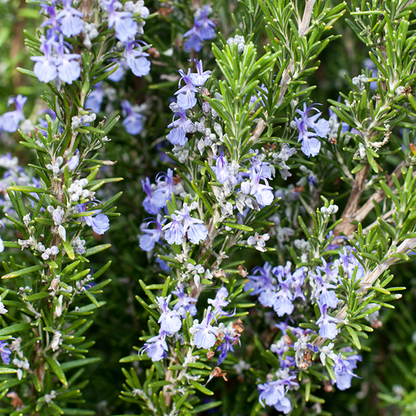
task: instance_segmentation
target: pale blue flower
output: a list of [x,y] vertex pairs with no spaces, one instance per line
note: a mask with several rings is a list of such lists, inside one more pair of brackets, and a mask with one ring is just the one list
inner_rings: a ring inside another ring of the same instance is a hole
[[172,335],[178,332],[181,328],[182,322],[177,311],[175,310],[172,311],[169,307],[169,302],[171,295],[170,295],[165,298],[163,297],[156,297],[156,301],[158,305],[162,312],[162,313],[158,321],[160,324],[161,330],[166,331],[167,334]]
[[8,103],[9,107],[13,102],[15,105],[15,109],[16,110],[4,113],[2,117],[1,116],[2,122],[2,129],[7,132],[13,133],[17,130],[21,121],[25,120],[25,117],[23,113],[23,108],[27,100],[27,97],[23,97],[20,93],[17,97],[13,97],[9,98]]
[[184,228],[182,224],[182,219],[180,215],[171,214],[172,221],[163,227],[163,231],[165,231],[165,237],[166,241],[170,244],[175,244],[179,245],[182,244],[184,235],[185,235]]
[[166,174],[163,172],[158,173],[156,177],[157,188],[154,194],[153,199],[154,203],[158,208],[162,208],[166,206],[168,200],[171,200],[171,195],[174,191],[173,174],[173,170],[169,168]]
[[199,299],[188,296],[185,294],[183,286],[182,287],[181,283],[178,289],[171,292],[179,298],[177,303],[174,306],[174,310],[178,311],[182,311],[181,317],[186,318],[188,311],[191,316],[195,316],[197,312],[197,309],[195,305]]
[[189,68],[186,75],[181,68],[178,72],[180,73],[181,77],[179,81],[179,86],[181,85],[182,79],[186,84],[178,90],[174,95],[178,95],[177,102],[178,106],[184,110],[195,107],[197,101],[195,95],[198,90],[192,82],[191,77],[191,71]]
[[139,77],[147,75],[150,71],[151,65],[150,61],[145,57],[150,56],[143,51],[140,45],[136,41],[131,41],[126,44],[126,48],[124,53],[128,67],[132,70],[133,74]]
[[101,0],[101,4],[107,9],[108,13],[108,26],[110,29],[114,27],[116,33],[116,37],[121,41],[126,43],[130,40],[135,38],[138,30],[138,26],[136,22],[132,19],[132,13],[128,12],[118,12],[115,10],[122,8],[122,4],[117,0]]
[[208,70],[204,72],[203,69],[203,65],[202,60],[197,61],[199,60],[193,58],[191,60],[195,61],[196,65],[197,73],[191,73],[189,77],[194,86],[203,86],[206,81],[209,77],[211,73],[212,72]]
[[85,103],[85,109],[90,109],[93,113],[97,114],[99,113],[101,109],[101,105],[103,101],[104,95],[102,87],[102,82],[98,82],[94,87],[87,99]]
[[[91,211],[95,213],[92,215],[78,217],[86,223],[86,224],[91,227],[96,234],[101,235],[105,233],[109,228],[109,219],[105,214],[101,214],[101,209]],[[86,207],[88,203],[81,204],[77,204],[78,212],[82,213],[86,211]]]
[[327,314],[328,307],[325,303],[318,301],[318,303],[321,313],[320,317],[316,323],[320,326],[319,334],[321,337],[329,339],[334,339],[337,335],[339,331],[336,327],[336,323],[340,320]]
[[142,123],[143,116],[132,107],[128,100],[123,100],[121,104],[123,111],[123,115],[125,118],[122,123],[126,130],[126,132],[132,135],[137,135],[142,131],[143,127],[143,121]]
[[140,349],[139,354],[145,352],[151,360],[155,362],[164,359],[162,358],[167,358],[167,354],[168,348],[165,338],[167,334],[166,331],[161,330],[158,335],[147,340],[144,346]]
[[357,361],[361,361],[362,357],[358,355],[353,355],[349,356],[344,361],[340,352],[338,356],[335,360],[333,368],[336,378],[336,385],[339,390],[345,390],[351,387],[351,382],[353,377],[360,378],[352,372],[357,366]]
[[9,345],[4,341],[0,341],[0,354],[3,361],[7,366],[10,362],[10,356],[12,353],[9,348]]
[[[143,223],[141,229],[144,234],[140,237],[139,244],[141,249],[148,252],[152,250],[155,246],[155,245],[160,239],[162,235],[162,227],[166,220],[167,219],[162,219],[162,215],[158,214],[156,219],[151,219]],[[151,229],[144,227],[149,227],[150,224],[155,224],[156,228]]]
[[60,28],[64,36],[69,37],[77,35],[82,32],[83,26],[83,22],[81,18],[85,15],[71,6],[72,0],[62,0],[64,7],[64,9],[60,11],[56,17],[56,20],[61,24]]
[[218,330],[210,324],[214,318],[214,314],[211,311],[211,307],[208,307],[206,316],[201,323],[195,326],[194,342],[196,347],[200,349],[209,349],[214,345],[216,341],[216,337],[218,334]]

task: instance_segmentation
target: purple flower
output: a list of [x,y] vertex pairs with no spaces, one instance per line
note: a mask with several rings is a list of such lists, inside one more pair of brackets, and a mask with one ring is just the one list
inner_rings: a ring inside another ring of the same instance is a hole
[[195,74],[193,73],[189,76],[192,83],[196,86],[200,86],[204,85],[204,84],[209,77],[211,73],[209,70],[204,72],[203,69],[203,65],[202,60],[193,59],[190,60],[194,60],[196,64],[197,73]]
[[205,6],[199,9],[195,14],[195,21],[194,26],[198,28],[200,36],[202,40],[207,40],[211,39],[215,36],[215,32],[213,28],[217,26],[213,21],[208,18],[208,16],[213,11],[209,5],[205,5]]
[[271,270],[272,266],[267,262],[266,262],[263,267],[257,267],[252,270],[252,273],[259,273],[259,275],[254,274],[247,276],[250,280],[244,287],[244,291],[247,291],[253,288],[254,289],[251,295],[259,295],[259,300],[263,307],[273,307],[276,299],[276,288],[272,281]]
[[156,203],[155,203],[150,181],[148,177],[147,177],[144,182],[142,179],[142,185],[143,189],[146,194],[147,195],[142,204],[145,209],[149,214],[154,215],[158,213],[160,208]]
[[208,303],[212,305],[214,308],[213,314],[216,315],[225,316],[229,316],[228,312],[224,312],[222,308],[226,306],[230,303],[229,301],[225,300],[228,296],[228,291],[224,286],[217,291],[214,301],[213,299],[208,299]]
[[174,310],[178,311],[184,319],[186,317],[188,311],[191,316],[196,316],[197,310],[195,304],[198,300],[197,298],[190,297],[185,294],[184,289],[181,284],[176,290],[172,292],[172,293],[179,298],[177,303],[174,306]]
[[159,208],[162,208],[166,206],[168,200],[171,200],[171,195],[174,191],[173,174],[173,170],[169,168],[166,175],[164,172],[157,173],[159,174],[156,177],[157,188],[154,194],[153,200],[155,205]]
[[85,109],[91,109],[93,113],[97,114],[99,113],[101,109],[101,105],[103,101],[104,95],[102,87],[102,82],[100,82],[95,85],[93,90],[92,90],[85,103]]
[[197,348],[209,349],[214,345],[216,341],[216,337],[218,334],[218,330],[210,324],[213,319],[215,315],[211,311],[211,307],[208,307],[206,316],[201,323],[192,328],[194,332],[194,342]]
[[[157,219],[151,219],[145,223],[143,223],[141,229],[144,234],[140,237],[139,244],[141,249],[148,252],[152,250],[157,242],[159,242],[162,235],[162,227],[166,220],[167,219],[162,219],[162,215],[158,214]],[[150,224],[155,224],[157,228],[153,229],[145,228],[143,227],[149,227]]]
[[347,274],[350,279],[352,279],[356,268],[355,281],[360,280],[364,277],[364,268],[354,255],[348,248],[344,247],[343,252],[339,254],[341,265],[344,270]]
[[182,217],[184,221],[184,233],[187,233],[187,236],[190,242],[194,244],[198,244],[200,242],[205,240],[208,234],[208,230],[206,228],[203,220],[198,219],[191,217],[186,202],[181,211],[175,211],[178,215]]
[[222,148],[221,146],[220,149],[220,156],[215,156],[216,160],[216,166],[212,166],[212,170],[213,170],[216,176],[217,181],[223,184],[224,183],[226,182],[229,176],[228,167],[227,169],[228,164],[227,159],[224,155]]
[[182,69],[178,71],[180,73],[181,77],[179,81],[179,86],[181,85],[182,79],[186,84],[178,90],[174,95],[178,95],[177,99],[177,103],[179,107],[185,110],[192,108],[196,105],[197,100],[196,99],[195,94],[198,90],[193,83],[191,79],[191,69],[189,69],[186,75]]
[[61,38],[61,44],[57,48],[58,57],[56,63],[59,78],[68,84],[72,84],[72,82],[78,79],[81,73],[81,68],[77,59],[81,59],[81,55],[77,54],[72,54],[64,53],[64,48],[63,41]]
[[274,406],[277,410],[286,414],[290,412],[291,408],[291,402],[285,395],[290,387],[298,384],[294,380],[296,376],[289,376],[285,379],[278,380],[272,381],[268,381],[267,383],[258,385],[258,389],[260,393],[259,398],[260,403],[264,406],[263,400],[268,406]]
[[[302,142],[301,151],[307,156],[315,156],[319,153],[321,145],[320,141],[315,136],[326,138],[330,131],[330,123],[324,119],[318,120],[321,114],[322,113],[313,106],[317,104],[311,104],[308,108],[304,102],[303,111],[299,110],[295,111],[300,114],[301,118],[295,118],[296,125],[299,131],[298,142]],[[310,117],[306,114],[311,110],[317,111],[314,115]],[[313,131],[308,131],[308,128],[315,130]]]
[[161,330],[166,331],[167,334],[172,335],[178,332],[182,325],[181,319],[177,316],[179,315],[177,311],[172,311],[169,307],[169,302],[171,295],[165,298],[161,297],[157,297],[156,300],[160,309],[161,309],[162,313],[158,321],[161,327]]
[[[141,47],[136,41],[131,41],[126,44],[126,48],[124,54],[126,58],[126,62],[128,66],[137,77],[141,77],[146,75],[150,72],[151,64],[149,60],[145,58],[150,55],[146,54],[148,53],[143,52]],[[137,50],[132,48],[137,47]]]
[[79,151],[77,148],[76,150],[71,158],[67,161],[68,170],[73,172],[78,167],[80,158],[79,157]]
[[[268,163],[262,162],[264,163],[254,163],[249,169],[249,177],[250,181],[242,182],[241,186],[241,190],[244,194],[248,194],[253,195],[261,206],[265,206],[270,205],[273,201],[274,197],[272,192],[273,188],[268,185],[267,179],[271,178],[270,168]],[[264,180],[266,185],[260,184],[260,180]]]
[[41,12],[43,12],[48,15],[49,15],[49,19],[48,19],[41,24],[41,27],[48,26],[48,25],[52,26],[53,31],[54,33],[62,31],[61,30],[59,23],[57,22],[57,18],[55,6],[55,1],[53,1],[50,5],[43,3],[40,4],[41,9],[42,8]]
[[146,194],[147,195],[143,202],[143,206],[144,208],[149,214],[154,215],[158,213],[160,208],[156,205],[154,200],[153,197],[152,187],[150,183],[150,179],[146,178],[145,180],[142,180],[142,184],[143,190]]
[[[123,77],[125,73],[125,69],[127,68],[127,65],[124,59],[122,59],[118,61],[114,59],[115,65],[118,65],[118,68],[112,74],[108,76],[108,79],[114,82],[119,82]],[[113,65],[113,67],[109,69],[109,71],[115,67]]]
[[199,28],[194,26],[188,31],[184,34],[184,38],[189,37],[189,38],[185,43],[184,45],[186,50],[190,52],[193,48],[195,52],[197,52],[201,51],[202,47],[202,39],[201,37]]
[[5,112],[1,118],[2,122],[2,129],[7,132],[13,133],[13,132],[17,131],[20,122],[25,119],[23,112],[23,108],[27,100],[27,97],[23,97],[20,93],[17,97],[13,97],[9,98],[8,103],[9,107],[13,102],[15,105],[15,111]]
[[324,281],[318,268],[316,274],[311,274],[318,286],[317,287],[314,296],[323,304],[324,304],[329,308],[336,308],[338,304],[338,299],[336,295],[335,291],[331,290],[336,288],[336,286],[328,282]]
[[357,366],[357,361],[361,361],[362,357],[358,355],[353,355],[349,356],[344,360],[341,356],[340,352],[338,356],[335,360],[333,368],[336,378],[336,385],[339,390],[345,390],[351,387],[351,382],[353,377],[360,378],[352,372]]
[[334,339],[337,335],[339,331],[336,327],[336,323],[340,320],[327,314],[328,306],[324,303],[319,301],[318,304],[321,312],[321,316],[316,323],[320,326],[319,335],[324,338],[330,339]]
[[182,244],[185,233],[184,228],[181,222],[182,220],[181,216],[173,214],[171,215],[172,221],[163,227],[163,231],[165,231],[165,237],[166,241],[170,244],[175,244],[179,245]]
[[132,14],[129,12],[118,12],[115,10],[122,8],[122,4],[117,0],[101,0],[101,4],[106,8],[109,14],[108,17],[108,26],[110,29],[114,26],[117,38],[121,41],[126,43],[127,42],[135,37],[138,30],[138,26],[136,22],[132,19]]
[[1,357],[4,363],[7,365],[10,363],[10,356],[12,352],[10,350],[8,344],[4,341],[0,341],[0,351]]
[[124,125],[128,134],[135,135],[140,133],[143,129],[143,125],[142,120],[143,116],[132,107],[128,100],[123,100],[121,104],[123,111],[123,116],[126,117],[122,123],[123,127]]
[[83,27],[83,22],[81,18],[84,14],[71,6],[71,0],[63,0],[64,9],[60,11],[56,17],[56,19],[61,25],[61,30],[64,36],[69,37],[77,35],[82,31]]
[[232,327],[232,323],[230,323],[227,327],[224,332],[223,342],[217,349],[217,351],[221,351],[219,357],[217,365],[220,365],[226,358],[228,354],[228,350],[234,352],[233,344],[234,344],[238,341],[238,337],[236,337],[234,329]]
[[147,340],[144,346],[140,349],[139,354],[145,352],[152,361],[159,361],[163,359],[163,358],[167,358],[167,354],[168,348],[165,338],[167,334],[166,331],[161,330],[158,335]]
[[47,83],[55,79],[57,75],[57,71],[56,64],[57,58],[52,56],[52,49],[54,42],[50,40],[46,40],[44,36],[42,36],[40,50],[43,52],[44,56],[34,56],[29,59],[36,62],[34,68],[34,72],[39,81]]
[[168,126],[168,128],[173,128],[169,133],[167,137],[171,144],[176,145],[183,146],[189,140],[186,136],[187,133],[192,133],[196,130],[194,125],[190,119],[186,117],[186,110],[181,109],[176,113],[174,114],[172,122]]
[[[89,211],[95,214],[80,217],[81,220],[85,221],[86,224],[91,227],[96,234],[101,235],[105,233],[109,228],[109,219],[105,214],[101,214],[101,209],[97,209],[99,210]],[[86,205],[90,202],[87,202],[83,204],[77,204],[78,212],[82,213],[86,211]]]

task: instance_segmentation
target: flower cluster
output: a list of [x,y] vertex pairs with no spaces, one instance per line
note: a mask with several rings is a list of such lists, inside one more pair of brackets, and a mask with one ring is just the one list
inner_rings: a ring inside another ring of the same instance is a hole
[[[230,302],[226,300],[229,294],[226,288],[223,287],[218,290],[214,299],[208,299],[209,306],[204,313],[204,317],[202,321],[195,319],[192,326],[188,331],[192,336],[192,344],[198,349],[211,350],[214,346],[219,353],[218,365],[222,363],[226,358],[229,351],[234,351],[233,346],[238,343],[241,332],[239,325],[242,321],[230,322],[225,326],[222,322],[216,325],[219,319],[233,315],[223,310]],[[148,339],[141,351],[146,353],[155,362],[167,357],[168,347],[166,337],[177,339],[181,339],[179,332],[182,327],[182,319],[186,319],[188,312],[190,316],[195,316],[197,312],[196,305],[197,299],[187,295],[182,284],[176,289],[178,290],[171,292],[178,298],[172,309],[169,306],[171,295],[165,298],[161,297],[155,299],[161,313],[158,322],[160,326],[159,334]],[[209,355],[211,360],[215,353]]]
[[184,146],[188,139],[186,135],[188,133],[192,133],[196,131],[196,127],[192,121],[187,116],[187,111],[185,110],[191,109],[196,105],[197,101],[195,93],[199,92],[199,88],[203,86],[210,75],[212,71],[203,71],[203,65],[201,60],[199,61],[195,60],[196,64],[197,73],[192,73],[189,68],[186,75],[183,70],[179,70],[180,77],[179,86],[184,82],[184,85],[175,94],[177,97],[177,104],[171,105],[171,109],[175,112],[172,123],[168,125],[168,128],[172,128],[167,137],[167,138],[173,145]]
[[[114,61],[118,68],[114,73],[110,75],[109,79],[114,82],[120,81],[124,75],[124,70],[126,66],[132,70],[133,74],[139,77],[145,76],[149,73],[151,64],[147,58],[149,55],[143,51],[142,47],[135,39],[137,34],[143,34],[144,21],[149,15],[149,11],[142,0],[135,3],[128,1],[124,5],[117,0],[101,0],[101,4],[108,14],[108,27],[115,30],[115,34],[118,40],[124,44],[124,48],[123,56],[119,59]],[[123,8],[125,11],[118,11]],[[138,22],[134,19],[140,19]]]
[[194,26],[188,31],[184,34],[184,38],[188,38],[184,45],[187,51],[194,49],[195,52],[199,52],[202,48],[202,41],[212,39],[215,35],[214,29],[217,25],[207,17],[213,12],[209,5],[206,5],[196,11],[195,15]]
[[[319,152],[321,147],[321,143],[317,137],[326,138],[330,131],[330,125],[328,121],[323,119],[319,119],[321,112],[314,107],[315,103],[308,106],[304,102],[303,111],[299,110],[295,110],[300,116],[300,118],[296,117],[291,123],[291,128],[297,128],[299,132],[298,142],[302,142],[301,151],[307,156],[316,156]],[[308,118],[308,112],[312,110],[317,111],[314,115]]]

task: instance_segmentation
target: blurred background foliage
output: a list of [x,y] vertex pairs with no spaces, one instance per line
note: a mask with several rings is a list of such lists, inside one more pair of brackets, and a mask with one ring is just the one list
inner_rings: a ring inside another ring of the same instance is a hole
[[[111,278],[112,282],[99,299],[108,302],[96,314],[94,323],[89,330],[89,338],[96,341],[89,354],[103,358],[100,363],[89,366],[83,376],[91,381],[85,392],[86,404],[100,415],[133,414],[138,411],[118,397],[125,378],[121,371],[120,359],[133,353],[132,345],[141,345],[138,339],[143,328],[147,328],[147,316],[134,296],[143,294],[138,279],[153,283],[159,272],[154,262],[138,245],[139,226],[146,216],[141,203],[144,197],[140,180],[148,176],[152,179],[164,166],[173,166],[162,152],[172,146],[166,141],[167,126],[171,121],[172,114],[168,106],[178,81],[177,69],[188,67],[190,58],[202,58],[206,69],[214,70],[215,65],[210,43],[205,42],[202,52],[189,54],[183,47],[183,34],[193,26],[193,12],[203,3],[197,0],[151,1],[145,2],[152,15],[146,22],[144,40],[154,47],[151,51],[152,69],[149,75],[143,78],[136,78],[130,73],[117,85],[108,80],[105,88],[118,97],[111,101],[105,97],[100,116],[116,112],[121,113],[120,101],[125,99],[142,107],[145,118],[144,129],[140,135],[134,136],[127,134],[121,124],[111,133],[111,140],[106,147],[108,159],[117,160],[117,165],[106,167],[108,172],[125,180],[105,189],[108,196],[123,190],[123,195],[118,202],[118,210],[122,215],[112,223],[110,231],[102,238],[103,242],[111,242],[112,247],[103,254],[94,258],[93,271],[112,259],[112,265],[102,279]],[[408,287],[394,310],[382,310],[379,318],[383,325],[373,333],[365,346],[371,348],[371,352],[363,352],[363,360],[357,371],[363,380],[355,379],[350,390],[322,393],[326,401],[325,410],[336,416],[375,415],[416,415],[416,313],[415,309],[416,285],[415,264],[408,264],[393,271],[396,276],[395,285]],[[33,68],[29,54],[24,45],[24,29],[33,34],[41,21],[37,7],[20,0],[1,0],[0,8],[0,115],[7,110],[7,98],[21,94],[29,98],[23,113],[35,124],[38,112],[45,108],[40,97],[44,89],[44,85],[19,73],[15,67]],[[340,91],[346,91],[348,86],[343,74],[353,77],[361,74],[369,53],[344,22],[347,14],[333,27],[333,33],[343,35],[327,47],[320,57],[320,68],[309,80],[308,85],[317,85],[313,95],[315,101],[323,104],[323,115],[328,117],[328,98],[336,100]],[[244,1],[252,10],[249,18],[243,13],[244,5],[237,1],[210,1],[218,31],[225,39],[238,33],[236,26],[246,25],[252,30],[253,40],[264,47],[266,37],[256,1]],[[258,399],[248,390],[243,378],[239,378],[218,389],[212,386],[213,391],[222,391],[222,397],[212,397],[224,401],[221,407],[214,414],[233,415],[244,414],[245,398]],[[18,144],[20,136],[2,132],[0,138],[1,155],[9,152],[18,157],[21,166],[25,167],[31,162],[33,155]],[[343,190],[331,181],[323,188],[341,195]],[[254,351],[247,351],[242,336],[242,347],[235,355],[243,359]],[[247,268],[261,264],[256,258],[245,258]],[[138,374],[143,371],[141,362],[134,362]],[[293,176],[287,183],[295,184],[299,178]],[[9,254],[2,252],[0,260],[7,258]],[[218,35],[213,42],[221,42]],[[225,383],[222,379],[211,383]],[[97,196],[106,200],[106,194]],[[268,257],[277,264],[278,260]],[[396,160],[392,157],[392,167]],[[410,132],[412,142],[414,134]]]

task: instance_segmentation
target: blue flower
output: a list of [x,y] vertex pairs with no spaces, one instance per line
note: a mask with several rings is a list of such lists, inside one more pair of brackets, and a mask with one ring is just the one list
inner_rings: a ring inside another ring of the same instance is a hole
[[132,19],[132,13],[128,12],[117,12],[116,9],[122,8],[122,4],[117,0],[101,0],[101,4],[107,9],[108,13],[108,26],[110,29],[114,27],[116,33],[116,37],[121,41],[125,43],[132,39],[136,36],[138,30],[138,26],[136,22]]
[[199,244],[200,242],[205,240],[208,234],[208,230],[206,228],[203,220],[198,219],[191,217],[186,202],[181,211],[174,211],[183,218],[184,222],[184,233],[187,233],[187,236],[190,242],[194,244]]
[[97,114],[99,113],[101,109],[101,105],[103,101],[104,95],[102,87],[102,81],[95,85],[93,90],[92,90],[85,103],[85,109],[90,109],[93,113]]
[[[99,210],[89,211],[89,213],[93,212],[93,215],[83,216],[79,218],[84,221],[86,224],[91,227],[96,234],[101,235],[105,233],[109,228],[109,219],[105,214],[101,214],[101,209],[97,209]],[[82,213],[86,211],[86,206],[89,202],[82,204],[77,204],[78,212]]]
[[53,41],[49,40],[46,40],[44,36],[42,36],[40,50],[45,55],[41,56],[32,56],[30,59],[35,62],[34,68],[34,72],[39,81],[47,83],[55,79],[57,75],[57,71],[56,64],[57,59],[52,55]]
[[107,71],[109,71],[113,69],[115,65],[118,65],[118,68],[110,75],[106,78],[114,82],[119,82],[123,77],[124,76],[127,65],[124,59],[119,59],[121,60],[113,60],[116,64]]
[[194,303],[195,303],[199,300],[196,298],[190,297],[185,294],[183,286],[180,284],[176,291],[171,292],[179,298],[177,303],[174,306],[174,310],[181,312],[181,317],[186,318],[188,311],[191,316],[195,316],[197,312],[197,309]]
[[166,206],[168,200],[171,200],[171,195],[174,191],[173,174],[173,170],[169,168],[166,174],[163,172],[158,173],[156,177],[157,188],[154,194],[153,200],[155,205],[159,208],[162,208]]
[[199,29],[199,33],[202,40],[207,40],[211,39],[215,36],[215,32],[213,28],[217,26],[213,21],[208,18],[209,14],[211,14],[212,10],[210,6],[206,5],[198,10],[195,14],[195,21],[194,25]]
[[190,52],[193,48],[195,52],[197,52],[201,51],[202,47],[202,39],[200,33],[199,28],[194,26],[188,31],[184,34],[184,38],[189,37],[189,38],[185,43],[184,45],[186,50]]
[[5,248],[4,243],[1,236],[0,237],[0,253],[4,251]]
[[336,327],[336,323],[340,320],[327,314],[328,306],[324,303],[318,300],[318,303],[321,313],[320,317],[316,323],[320,326],[319,335],[324,338],[331,339],[335,338],[339,331]]
[[215,159],[216,157],[216,166],[212,166],[212,170],[213,170],[216,176],[217,181],[221,183],[225,183],[229,177],[228,166],[227,158],[225,157],[221,146],[220,149],[220,156],[214,156]]
[[182,324],[181,320],[178,316],[178,312],[174,310],[172,311],[169,307],[169,301],[171,296],[170,294],[167,298],[161,297],[156,297],[156,301],[158,305],[162,312],[162,313],[158,321],[160,324],[161,330],[166,331],[167,334],[172,335],[178,332],[181,328]]
[[191,60],[195,61],[196,64],[197,74],[191,73],[189,77],[194,86],[203,86],[206,81],[209,77],[211,73],[209,70],[204,72],[203,69],[203,65],[202,60],[197,61],[199,60],[193,58]]
[[[147,223],[143,223],[141,228],[144,233],[140,238],[139,245],[141,249],[148,252],[152,250],[157,242],[159,242],[162,235],[162,227],[166,220],[162,218],[160,214],[158,214],[157,219],[150,219]],[[148,226],[151,224],[156,224],[156,229],[143,228]]]
[[180,73],[181,77],[179,81],[179,86],[181,85],[182,79],[186,84],[178,90],[174,95],[178,95],[177,99],[177,103],[180,108],[184,110],[195,107],[197,101],[195,95],[198,90],[193,83],[191,79],[191,69],[189,69],[186,75],[182,69],[178,71]]
[[137,135],[142,131],[143,127],[142,118],[144,117],[139,112],[135,111],[131,105],[128,100],[123,100],[121,104],[123,111],[123,116],[126,117],[121,124],[126,128],[127,133],[133,135]]
[[142,185],[143,189],[146,194],[147,195],[142,204],[145,209],[149,214],[154,215],[158,213],[160,208],[156,203],[155,203],[150,181],[148,177],[147,177],[144,182],[142,179]]
[[287,376],[287,378],[273,381],[268,381],[267,383],[258,385],[258,389],[260,392],[259,398],[259,402],[264,406],[263,400],[268,406],[274,406],[277,410],[286,414],[290,412],[291,408],[291,403],[289,399],[285,396],[288,390],[292,386],[297,386],[298,383],[294,381],[295,376]]
[[72,0],[63,0],[64,9],[60,11],[56,17],[56,19],[61,25],[60,29],[65,36],[69,37],[77,35],[82,31],[83,27],[83,22],[81,17],[85,16],[81,12],[71,6]]
[[163,231],[165,231],[165,237],[166,241],[170,244],[175,244],[179,245],[182,244],[184,235],[185,235],[184,228],[181,222],[182,220],[181,216],[173,214],[171,215],[172,221],[163,227]]
[[[149,60],[145,58],[150,55],[146,54],[148,53],[143,52],[141,47],[136,41],[131,41],[126,44],[126,48],[124,54],[126,58],[126,62],[128,66],[137,77],[141,77],[146,75],[150,72],[151,64]],[[138,49],[133,49],[135,47]]]
[[215,316],[211,311],[211,307],[208,307],[206,316],[201,323],[196,325],[193,329],[194,333],[194,343],[197,348],[209,349],[214,345],[216,341],[216,337],[218,334],[218,330],[210,324]]
[[225,316],[229,316],[230,314],[224,311],[223,310],[222,308],[228,305],[230,302],[225,299],[228,297],[228,290],[224,287],[223,287],[218,290],[216,294],[215,299],[208,299],[208,303],[212,305],[214,308],[213,314],[216,316],[216,315]]
[[357,366],[357,361],[361,361],[362,357],[358,355],[353,355],[349,356],[344,361],[340,352],[338,356],[335,360],[333,368],[336,378],[336,385],[339,390],[345,390],[351,387],[351,382],[353,377],[360,378],[352,372]]
[[176,145],[183,146],[189,140],[186,136],[187,133],[192,133],[196,130],[194,125],[190,119],[186,117],[186,111],[180,108],[180,111],[176,112],[173,117],[172,123],[168,124],[168,128],[173,128],[169,133],[167,137],[171,144]]
[[239,338],[239,337],[235,335],[235,332],[231,322],[225,330],[223,334],[224,335],[222,339],[223,343],[217,348],[217,351],[221,351],[217,364],[218,365],[220,365],[226,358],[228,354],[228,350],[234,352],[233,344],[234,345],[238,342]]
[[[314,106],[315,104],[308,106],[308,108],[304,102],[303,111],[299,110],[295,110],[302,118],[295,118],[295,122],[299,132],[298,142],[302,142],[301,151],[307,156],[315,156],[319,153],[321,146],[321,142],[315,137],[317,136],[323,138],[327,137],[330,131],[330,123],[327,121],[322,119],[317,121],[321,114]],[[308,118],[308,112],[312,110],[317,111],[314,115]],[[309,132],[308,128],[315,130]]]
[[81,68],[77,59],[81,59],[81,55],[75,54],[64,53],[64,48],[63,41],[61,38],[61,42],[57,49],[58,57],[56,63],[57,67],[58,75],[60,79],[68,84],[72,84],[72,82],[78,79],[81,73]]
[[165,338],[167,334],[166,331],[161,330],[158,335],[147,340],[144,346],[140,349],[139,354],[145,352],[152,361],[159,361],[163,359],[163,358],[167,358],[167,354],[168,348]]
[[80,158],[79,157],[79,151],[77,148],[76,150],[71,158],[67,161],[68,170],[73,172],[78,167]]
[[10,363],[10,356],[12,352],[10,350],[8,344],[4,341],[0,341],[0,351],[1,357],[4,363],[7,365]]
[[23,112],[23,108],[27,100],[27,97],[23,97],[20,93],[17,97],[13,97],[9,98],[8,103],[9,107],[13,102],[15,105],[15,111],[5,112],[1,118],[2,124],[2,129],[7,132],[13,133],[13,132],[17,131],[20,122],[25,119]]
[[[262,162],[258,163],[254,163],[249,169],[249,181],[242,182],[241,186],[241,190],[244,194],[248,194],[253,195],[261,206],[265,206],[269,205],[273,202],[274,198],[272,190],[274,189],[268,185],[267,179],[271,179],[271,171],[268,163]],[[259,180],[264,180],[265,184],[261,184]]]

